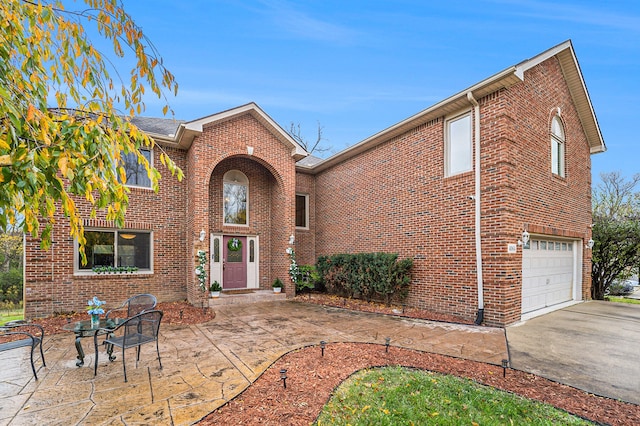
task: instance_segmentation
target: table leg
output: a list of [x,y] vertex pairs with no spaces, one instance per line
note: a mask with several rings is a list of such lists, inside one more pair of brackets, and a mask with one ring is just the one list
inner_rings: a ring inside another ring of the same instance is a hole
[[77,352],[78,352],[76,366],[80,367],[84,365],[84,352],[81,343],[81,335],[77,334],[76,335],[75,344]]
[[[113,344],[112,344],[105,342],[105,343],[107,346],[107,352],[109,361],[113,362],[116,358],[116,356],[111,354],[113,354],[113,348],[114,348]],[[110,333],[107,335],[107,339],[111,338],[113,335],[114,334]]]

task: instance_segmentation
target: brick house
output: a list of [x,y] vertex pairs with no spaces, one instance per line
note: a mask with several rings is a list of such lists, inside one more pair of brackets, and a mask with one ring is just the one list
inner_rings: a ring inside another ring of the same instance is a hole
[[[95,294],[113,304],[137,292],[152,292],[162,301],[186,299],[197,305],[205,300],[194,272],[198,250],[207,251],[209,280],[217,280],[226,289],[267,289],[275,278],[281,278],[290,297],[295,291],[287,275],[292,235],[299,264],[314,264],[318,256],[349,252],[396,252],[415,261],[408,305],[452,314],[492,325],[505,325],[590,297],[591,155],[606,150],[570,40],[534,57],[502,71],[324,160],[310,156],[258,106],[252,103],[192,121],[138,118],[135,122],[161,145],[186,173],[182,183],[165,176],[157,194],[147,188],[148,180],[134,165],[129,166],[130,203],[125,229],[116,229],[104,220],[86,220],[88,265],[82,265],[63,220],[55,227],[52,250],[41,252],[36,241],[26,240],[25,309],[28,317],[80,309]],[[91,267],[104,264],[114,266],[136,266],[140,269],[130,274],[96,274]],[[148,151],[149,158],[157,162],[157,152]]]

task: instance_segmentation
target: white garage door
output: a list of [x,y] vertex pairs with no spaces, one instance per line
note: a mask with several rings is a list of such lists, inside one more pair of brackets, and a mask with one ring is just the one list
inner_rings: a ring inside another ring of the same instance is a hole
[[532,237],[530,242],[523,249],[523,271],[522,310],[523,314],[572,300],[574,292],[575,275],[574,256],[574,246],[573,242]]

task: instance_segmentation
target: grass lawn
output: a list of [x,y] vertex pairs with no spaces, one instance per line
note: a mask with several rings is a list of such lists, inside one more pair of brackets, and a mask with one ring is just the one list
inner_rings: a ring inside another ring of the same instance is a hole
[[624,297],[609,296],[605,299],[611,302],[620,303],[636,304],[640,304],[640,300],[636,299],[625,298],[625,297]]
[[0,324],[4,324],[9,321],[12,321],[19,320],[23,319],[23,311],[22,309],[12,310],[6,310],[2,309],[4,310],[0,310]]
[[356,373],[338,387],[318,418],[316,425],[413,425],[432,424],[455,425],[505,425],[524,424],[547,425],[594,425],[592,423],[545,404],[479,384],[471,380],[419,370],[415,370],[399,367],[387,367],[378,369],[364,370]]

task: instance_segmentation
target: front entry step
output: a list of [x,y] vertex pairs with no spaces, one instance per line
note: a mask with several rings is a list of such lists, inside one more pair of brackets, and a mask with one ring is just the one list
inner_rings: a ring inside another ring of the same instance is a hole
[[277,301],[282,300],[286,300],[286,293],[274,293],[273,290],[245,290],[239,291],[235,290],[233,291],[222,291],[222,292],[219,298],[209,298],[209,307],[213,308],[213,307],[225,305],[246,304]]

